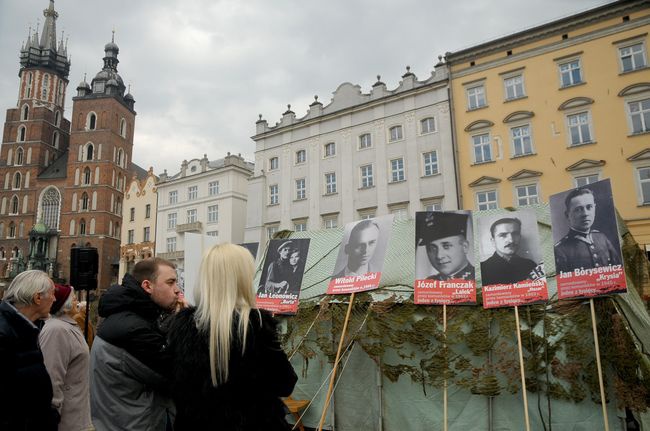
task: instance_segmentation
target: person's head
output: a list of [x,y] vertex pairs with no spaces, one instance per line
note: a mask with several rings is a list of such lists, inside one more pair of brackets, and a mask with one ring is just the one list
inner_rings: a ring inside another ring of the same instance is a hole
[[281,260],[287,260],[291,251],[293,247],[293,245],[292,241],[284,241],[278,248],[278,254]]
[[73,316],[78,313],[78,303],[73,286],[67,285],[55,284],[55,300],[51,308],[50,313],[54,316],[59,317],[65,314]]
[[226,243],[213,246],[204,256],[200,266],[197,287],[194,291],[196,305],[197,309],[195,317],[198,327],[207,331],[211,335],[209,344],[212,382],[214,386],[227,380],[233,318],[236,313],[239,317],[239,326],[238,335],[245,346],[250,310],[256,306],[255,295],[253,288],[254,270],[254,261],[250,252],[241,246]]
[[451,212],[432,212],[425,215],[419,228],[418,243],[425,246],[428,258],[434,268],[440,273],[448,276],[456,273],[468,264],[467,254],[469,250],[469,243],[466,238],[468,217],[466,214]]
[[173,310],[176,306],[179,296],[180,291],[177,284],[177,275],[175,266],[172,262],[159,258],[152,258],[142,260],[135,265],[132,274],[133,277],[138,283],[151,297],[152,301],[162,308],[168,310]]
[[356,224],[351,231],[348,243],[345,245],[344,250],[348,257],[348,267],[352,269],[356,269],[366,264],[370,261],[374,254],[379,236],[379,227],[374,220],[363,220]]
[[292,250],[289,255],[289,264],[294,267],[297,265],[300,260],[300,250],[296,249],[292,249]]
[[493,223],[490,228],[492,242],[498,255],[508,258],[512,257],[518,250],[521,238],[521,221],[516,218],[502,218]]
[[591,190],[586,188],[579,188],[570,192],[565,199],[565,216],[567,217],[570,227],[579,231],[586,232],[590,230],[594,222],[596,206],[594,196]]
[[26,312],[33,321],[48,317],[51,307],[55,299],[54,292],[55,290],[53,282],[45,272],[38,270],[29,270],[18,274],[11,282],[5,294],[4,300],[12,304],[18,309]]

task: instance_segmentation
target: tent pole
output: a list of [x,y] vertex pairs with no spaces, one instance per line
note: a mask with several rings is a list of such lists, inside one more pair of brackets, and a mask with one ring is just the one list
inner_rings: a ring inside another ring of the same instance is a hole
[[[445,370],[444,386],[443,397],[443,421],[444,431],[448,431],[448,392],[447,385],[448,387],[446,368]],[[443,328],[445,359],[445,365],[448,366],[447,351],[447,313],[446,304],[443,304]]]
[[326,415],[332,394],[336,375],[337,368],[340,358],[341,352],[347,329],[355,296],[354,292],[350,294],[349,304],[344,322],[340,339],[334,363],[327,394],[319,424],[318,431],[322,431]]
[[516,329],[518,344],[518,350],[520,367],[522,388],[522,392],[524,408],[525,419],[526,431],[530,431],[530,425],[528,409],[527,395],[526,390],[525,375],[523,357],[522,344],[520,330],[520,324],[519,319],[518,306],[514,306],[516,321]]
[[595,352],[597,367],[599,381],[601,402],[602,409],[603,413],[604,423],[604,430],[609,431],[608,414],[607,416],[606,402],[603,379],[601,363],[600,358],[598,336],[596,324],[595,310],[593,298],[590,298],[590,305],[593,334],[595,346]]

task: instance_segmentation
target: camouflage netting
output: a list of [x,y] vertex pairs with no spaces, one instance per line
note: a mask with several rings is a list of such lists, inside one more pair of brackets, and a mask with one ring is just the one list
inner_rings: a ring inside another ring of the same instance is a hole
[[[508,400],[521,389],[514,308],[484,309],[480,306],[447,306],[447,332],[443,332],[443,307],[413,305],[414,257],[414,221],[395,221],[379,290],[355,295],[345,346],[354,345],[363,350],[385,379],[402,388],[405,378],[425,398],[440,392],[446,381],[450,388],[450,404],[454,393]],[[547,208],[539,205],[536,209],[551,299],[548,304],[519,307],[527,391],[537,396],[528,402],[531,415],[536,412],[538,429],[552,429],[554,409],[560,410],[562,405],[580,405],[601,421],[600,396],[589,302],[584,300],[557,301],[552,250],[553,245]],[[625,408],[644,413],[650,404],[649,317],[641,299],[644,287],[648,285],[648,261],[625,228],[621,227],[629,293],[594,300],[608,405],[614,417]],[[284,234],[295,238],[312,238],[301,293],[301,302],[297,316],[282,318],[285,328],[283,339],[285,350],[293,356],[294,366],[306,382],[316,366],[322,380],[334,361],[337,346],[348,305],[349,295],[327,296],[325,292],[336,258],[342,233],[341,229]],[[311,399],[319,389],[312,383],[303,386],[304,398]],[[346,413],[338,406],[336,422],[340,430]],[[317,397],[314,409],[320,414],[323,403]],[[354,379],[355,375],[345,374],[340,379]]]

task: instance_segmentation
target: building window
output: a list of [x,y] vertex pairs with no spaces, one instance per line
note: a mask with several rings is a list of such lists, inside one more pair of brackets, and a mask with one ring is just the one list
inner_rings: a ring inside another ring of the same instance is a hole
[[210,231],[206,232],[206,234],[207,236],[216,237],[218,236],[218,231],[214,230],[215,231]]
[[323,218],[324,228],[326,229],[330,229],[337,228],[338,226],[338,215],[331,215],[329,216],[324,216]]
[[124,138],[126,138],[126,122],[124,118],[122,118],[120,122],[120,136]]
[[324,145],[324,157],[332,157],[336,155],[336,146],[334,142],[331,142]]
[[125,168],[125,163],[126,162],[122,148],[117,151],[117,159],[116,161],[118,166]]
[[11,210],[10,214],[18,214],[19,212],[19,200],[17,196],[13,196],[11,203]]
[[296,187],[296,200],[301,200],[306,199],[306,182],[304,178],[300,178],[302,179],[298,179],[295,181]]
[[81,200],[81,210],[84,211],[88,211],[89,207],[89,199],[88,194],[84,192],[82,195]]
[[21,115],[20,119],[23,120],[23,121],[28,119],[29,110],[29,106],[28,105],[24,105],[21,111]]
[[359,149],[371,148],[372,144],[371,135],[368,133],[366,133],[359,136]]
[[518,206],[522,206],[535,204],[539,203],[538,189],[536,184],[529,184],[531,185],[516,186],[516,201]]
[[96,127],[96,115],[95,113],[91,113],[88,115],[87,128],[90,130],[94,130]]
[[31,98],[32,90],[32,84],[33,76],[32,72],[29,72],[27,76],[27,83],[25,91],[25,98]]
[[480,86],[471,87],[466,90],[467,94],[468,106],[468,110],[477,109],[486,106],[486,102],[484,86],[480,84]]
[[18,130],[17,139],[18,142],[24,142],[26,139],[26,127],[23,125],[21,125]]
[[423,153],[423,166],[424,176],[431,176],[439,173],[438,167],[437,152],[432,150],[431,152]]
[[632,127],[632,134],[650,132],[650,98],[638,101],[630,102],[628,104],[630,120]]
[[375,216],[376,215],[374,210],[362,210],[364,211],[359,211],[359,219],[361,220],[365,220],[374,218]]
[[592,174],[594,175],[589,175],[579,176],[575,177],[574,182],[576,187],[582,187],[596,182],[599,181],[599,174]]
[[392,142],[397,141],[403,139],[403,129],[401,125],[396,125],[398,126],[391,127],[389,130],[389,141]]
[[130,209],[130,221],[134,221],[135,217],[135,209],[136,208],[132,207]]
[[49,75],[45,74],[43,78],[42,89],[41,99],[43,100],[47,100],[47,97],[49,89]]
[[86,235],[86,224],[85,219],[81,219],[79,223],[79,234],[82,235]]
[[273,157],[269,159],[269,170],[277,170],[279,167],[279,158],[277,157]]
[[530,130],[530,125],[525,125],[511,128],[511,137],[513,148],[513,152],[515,157],[521,156],[528,155],[533,153],[532,140]]
[[325,193],[328,194],[332,194],[337,192],[336,173],[326,173],[325,176]]
[[143,230],[143,242],[149,242],[150,240],[150,227],[144,227]]
[[55,116],[55,125],[56,127],[60,127],[61,117],[61,113],[60,111],[56,111]]
[[435,120],[433,117],[429,117],[421,120],[420,123],[421,134],[425,134],[435,132]]
[[[16,236],[16,227],[14,222],[11,222],[9,225],[8,238],[15,238]],[[15,256],[12,253],[12,257],[17,257],[17,252]]]
[[60,137],[59,132],[55,131],[53,134],[52,141],[52,146],[56,148],[57,150],[59,147]]
[[472,136],[472,143],[474,155],[474,163],[482,163],[492,161],[490,137],[488,133]]
[[103,81],[96,81],[93,85],[93,92],[96,93],[103,93],[105,88],[105,85]]
[[166,241],[166,252],[170,253],[176,251],[176,237],[171,237],[173,238],[167,238]]
[[128,235],[127,242],[129,244],[133,244],[134,242],[134,231],[135,230],[131,229],[127,231],[127,237]]
[[189,187],[188,188],[188,200],[193,200],[197,199],[198,193],[198,186],[191,186]]
[[219,181],[213,181],[208,183],[208,191],[210,196],[213,196],[219,194]]
[[423,210],[431,212],[432,211],[442,211],[442,206],[441,202],[429,202],[431,203],[427,203],[423,204]]
[[622,72],[628,72],[646,67],[647,62],[646,61],[645,51],[643,43],[638,43],[636,44],[619,48],[619,53],[621,64]]
[[171,213],[167,215],[167,228],[170,230],[175,229],[177,224],[177,213]]
[[193,223],[197,221],[197,210],[195,209],[190,209],[188,210],[187,211],[187,223]]
[[91,172],[89,168],[87,166],[84,170],[83,184],[86,185],[90,185],[91,183]]
[[54,187],[50,187],[43,193],[40,206],[41,210],[40,214],[40,218],[49,229],[58,230],[59,224],[59,218],[61,198],[58,190]]
[[218,205],[212,205],[207,207],[207,213],[208,223],[218,223]]
[[407,220],[409,219],[408,210],[406,207],[398,207],[400,208],[395,208],[391,209],[390,213],[394,215],[394,219],[397,220]]
[[306,150],[303,149],[301,150],[296,151],[295,156],[295,164],[300,164],[305,163],[306,159]]
[[93,160],[94,147],[93,145],[89,143],[86,148],[86,160],[88,161]]
[[497,198],[497,194],[496,190],[489,190],[491,191],[476,192],[476,201],[477,209],[482,210],[497,209],[498,207]]
[[590,122],[590,117],[588,112],[579,113],[567,116],[567,123],[569,131],[570,146],[585,144],[592,142]]
[[16,150],[14,166],[15,165],[21,165],[23,164],[24,152],[23,148],[20,147]]
[[303,232],[307,230],[307,222],[306,220],[302,220],[300,221],[296,221],[294,224],[294,231],[297,232]]
[[175,189],[174,191],[170,191],[168,197],[169,197],[168,202],[169,200],[169,204],[176,204],[178,201],[178,193]]
[[20,172],[16,172],[14,175],[13,188],[15,190],[20,189],[21,185],[21,176]]
[[269,186],[269,204],[271,205],[275,205],[279,203],[279,186],[277,184]]
[[569,62],[559,64],[560,80],[561,87],[566,87],[582,83],[581,69],[580,60],[576,59]]
[[277,225],[273,225],[275,226],[268,226],[267,229],[267,234],[269,239],[273,239],[273,236],[278,232],[279,228]]
[[150,204],[146,204],[145,209],[145,218],[150,218],[151,214],[151,206]]
[[518,75],[510,77],[504,79],[505,95],[505,100],[510,100],[520,98],[525,96],[524,88],[523,75]]
[[391,182],[399,182],[405,180],[405,176],[404,163],[403,158],[399,158],[390,160],[391,178]]
[[638,169],[638,178],[640,189],[642,201],[643,204],[650,204],[650,167],[643,167]]
[[364,165],[360,167],[361,181],[361,188],[366,188],[373,187],[374,185],[373,168],[372,163],[368,165]]

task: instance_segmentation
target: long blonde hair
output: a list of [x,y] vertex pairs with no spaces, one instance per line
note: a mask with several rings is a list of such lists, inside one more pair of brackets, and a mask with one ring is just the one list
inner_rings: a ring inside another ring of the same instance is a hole
[[195,301],[197,309],[195,315],[196,324],[199,329],[209,331],[209,349],[211,378],[213,386],[223,383],[228,379],[229,364],[233,321],[235,312],[239,316],[237,336],[241,342],[242,352],[246,342],[250,313],[256,306],[253,288],[254,262],[251,253],[246,249],[240,246],[231,244],[220,244],[213,247],[204,255],[199,271],[198,284],[195,290]]

